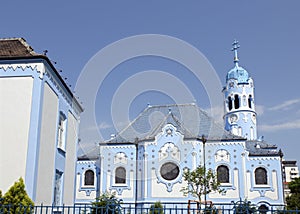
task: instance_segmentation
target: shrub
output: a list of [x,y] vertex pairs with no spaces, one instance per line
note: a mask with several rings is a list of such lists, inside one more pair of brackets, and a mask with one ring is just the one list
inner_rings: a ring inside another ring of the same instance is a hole
[[243,213],[248,214],[254,213],[256,212],[256,208],[255,205],[251,204],[251,202],[247,200],[242,201],[241,199],[240,201],[236,202],[234,208],[234,213],[239,214],[245,214]]
[[162,214],[164,213],[163,208],[163,206],[159,200],[158,202],[156,202],[152,205],[150,207],[149,214]]
[[121,213],[121,209],[120,202],[113,193],[105,192],[107,193],[103,193],[100,197],[96,198],[96,202],[92,202],[92,207],[91,214],[119,214]]
[[15,182],[13,186],[11,186],[9,190],[4,194],[2,202],[2,212],[6,214],[10,214],[19,213],[28,214],[33,213],[33,209],[34,205],[33,201],[29,198],[25,189],[25,185],[23,180],[21,177],[18,182]]

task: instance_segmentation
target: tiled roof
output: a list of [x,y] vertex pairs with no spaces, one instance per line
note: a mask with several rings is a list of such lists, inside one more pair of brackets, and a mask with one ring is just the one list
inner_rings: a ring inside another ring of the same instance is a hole
[[78,156],[78,160],[97,160],[99,157],[99,148],[96,146],[95,146],[87,151],[86,151],[82,148],[79,145]]
[[246,149],[249,153],[249,156],[275,156],[279,155],[279,151],[277,151],[277,147],[278,146],[269,144],[264,141],[246,141]]
[[156,135],[161,132],[163,127],[167,124],[173,124],[181,134],[183,134],[185,138],[197,138],[202,135],[206,136],[210,140],[235,139],[242,139],[239,137],[235,136],[224,130],[223,125],[216,123],[205,111],[201,109],[195,104],[172,104],[174,105],[151,106],[147,107],[135,120],[113,138],[106,142],[107,143],[135,142],[137,138],[139,141],[148,140],[153,140]]
[[37,55],[30,46],[26,43],[25,39],[21,38],[10,38],[8,39],[0,39],[0,58],[7,57],[24,57],[33,56]]

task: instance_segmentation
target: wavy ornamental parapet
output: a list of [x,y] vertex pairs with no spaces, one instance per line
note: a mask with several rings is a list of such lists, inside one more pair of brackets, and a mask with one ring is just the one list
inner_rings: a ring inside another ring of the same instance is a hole
[[39,74],[40,72],[39,78],[42,79],[43,79],[45,72],[45,65],[42,63],[24,63],[20,64],[2,64],[0,65],[0,69],[4,69],[2,70],[7,71],[9,69],[13,69],[14,71],[19,68],[20,68],[24,71],[27,68],[32,68],[30,69],[34,70],[36,69]]

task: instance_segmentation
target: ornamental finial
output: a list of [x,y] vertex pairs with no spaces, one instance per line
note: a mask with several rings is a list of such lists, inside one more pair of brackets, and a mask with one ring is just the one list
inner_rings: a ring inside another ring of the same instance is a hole
[[238,57],[237,50],[240,46],[238,41],[237,40],[233,40],[235,41],[232,43],[233,48],[230,50],[234,51],[234,62],[238,67],[238,61],[239,61]]

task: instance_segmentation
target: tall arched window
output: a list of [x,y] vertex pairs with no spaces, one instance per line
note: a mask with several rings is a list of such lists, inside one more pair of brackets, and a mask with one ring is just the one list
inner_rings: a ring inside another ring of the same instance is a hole
[[84,185],[94,185],[94,171],[92,170],[87,170],[84,175]]
[[58,125],[57,130],[58,128],[57,133],[57,147],[60,149],[65,150],[66,138],[66,126],[67,120],[65,115],[61,112],[60,111]]
[[217,178],[218,182],[223,183],[229,183],[229,170],[227,166],[221,165],[219,167],[218,165],[217,172]]
[[125,184],[126,182],[126,169],[123,167],[117,167],[115,171],[115,183],[118,184]]
[[255,172],[255,184],[261,185],[263,184],[267,184],[267,172],[265,168],[260,167],[256,169]]
[[232,110],[232,105],[233,107],[232,103],[232,99],[229,95],[228,100],[228,105],[229,111]]
[[253,96],[249,95],[248,102],[248,106],[251,110],[252,106],[252,97]]
[[240,102],[239,95],[236,94],[234,97],[234,105],[235,109],[238,109],[240,106]]

